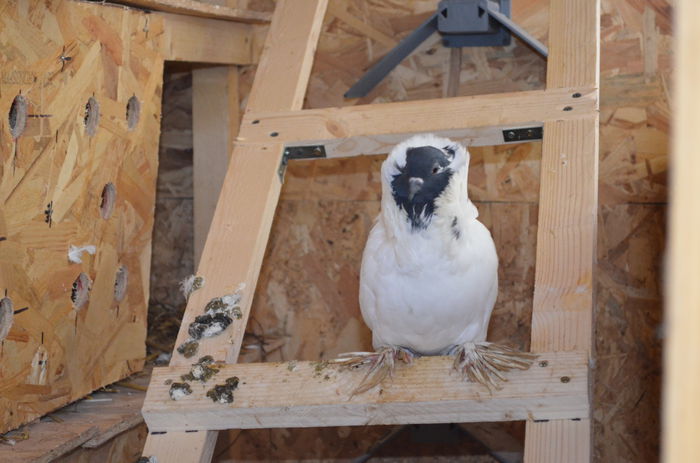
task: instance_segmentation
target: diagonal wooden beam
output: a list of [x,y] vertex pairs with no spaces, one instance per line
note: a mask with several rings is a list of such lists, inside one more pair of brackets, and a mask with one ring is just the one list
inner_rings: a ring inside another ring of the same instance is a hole
[[[200,343],[198,355],[210,354],[218,361],[235,362],[239,352],[281,185],[277,172],[284,147],[279,143],[235,146],[198,268],[197,274],[205,278],[205,286],[191,295],[183,319],[176,346],[180,345],[188,336],[188,327],[195,317],[203,313],[205,305],[212,299],[231,293],[241,284],[245,285],[241,302],[242,316],[218,336],[206,339]],[[326,6],[328,0],[280,0],[277,4],[248,103],[248,109],[264,111],[301,109]],[[168,458],[180,452],[191,456],[193,447],[197,447],[196,457],[186,461],[209,461],[216,439],[215,433],[201,431],[188,436],[184,433],[174,432],[163,435],[149,435],[144,451],[144,456],[156,456],[160,462],[176,461]],[[187,365],[191,362],[176,350],[172,355],[171,366]],[[155,387],[153,380],[150,387]]]
[[[384,387],[376,387],[362,394],[352,395],[366,372],[317,362],[250,363],[224,366],[206,383],[191,382],[192,393],[176,401],[169,397],[169,381],[180,382],[180,376],[189,373],[190,367],[155,368],[143,413],[150,430],[161,431],[200,429],[229,429],[403,424],[561,419],[580,419],[588,416],[588,352],[566,352],[561,353],[542,353],[534,366],[528,370],[508,373],[503,388],[490,393],[484,386],[466,381],[452,370],[453,359],[449,357],[425,357],[417,359],[411,366],[401,365]],[[239,386],[233,393],[233,403],[216,403],[206,395],[216,384],[225,384],[225,379],[233,377],[239,378]]]
[[[540,196],[531,346],[533,350],[582,350],[590,352],[592,347],[592,332],[594,280],[593,271],[596,254],[597,195],[599,134],[598,117],[597,112],[590,117],[578,120],[552,121],[545,124],[542,155]],[[547,90],[576,86],[599,87],[600,0],[558,0],[550,5],[549,53],[547,76]],[[589,418],[578,421],[558,420],[537,423],[529,420],[526,425],[525,461],[532,463],[589,463],[591,456],[591,431]]]
[[541,127],[545,121],[576,119],[593,115],[597,112],[597,89],[590,87],[559,88],[547,90],[460,97],[435,100],[403,102],[295,111],[249,111],[241,122],[244,132],[238,140],[245,142],[281,142],[287,146],[302,145],[324,145],[328,157],[350,156],[364,154],[386,153],[394,145],[414,133],[434,133],[464,141],[470,146],[505,144],[503,131],[510,128]]

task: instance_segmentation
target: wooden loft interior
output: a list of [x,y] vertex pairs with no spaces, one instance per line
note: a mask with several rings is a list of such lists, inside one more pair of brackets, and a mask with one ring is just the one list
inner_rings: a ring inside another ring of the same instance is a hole
[[[0,30],[0,110],[7,115],[0,129],[0,281],[17,314],[0,351],[2,431],[21,427],[2,436],[0,460],[76,461],[89,453],[104,461],[131,461],[136,453],[195,461],[347,454],[349,444],[367,450],[387,432],[430,426],[374,423],[455,422],[491,450],[507,446],[527,461],[652,461],[659,454],[660,352],[665,338],[676,343],[666,352],[671,374],[691,385],[684,362],[689,347],[683,308],[689,285],[673,276],[673,320],[661,330],[662,266],[666,228],[669,96],[680,84],[671,79],[672,12],[679,11],[685,28],[677,56],[693,55],[692,11],[686,2],[603,0],[592,15],[567,8],[593,8],[576,1],[513,0],[515,18],[551,47],[550,66],[530,61],[523,47],[465,54],[460,81],[453,56],[427,46],[368,98],[346,103],[341,97],[348,84],[419,22],[432,0],[293,1],[257,0],[138,0],[112,3],[65,0],[12,0],[1,10],[8,20]],[[315,362],[366,342],[358,314],[349,313],[359,242],[378,206],[376,172],[383,153],[411,133],[435,131],[473,146],[470,193],[504,256],[504,289],[489,338],[508,339],[541,355],[535,369],[510,375],[507,387],[488,396],[476,387],[463,387],[451,376],[436,385],[423,379],[444,366],[445,359],[428,359],[401,373],[385,389],[348,400],[356,375]],[[201,344],[196,358],[184,359],[171,349],[175,330],[144,342],[152,314],[147,304],[173,299],[184,312],[184,302],[172,282],[192,273],[208,277],[206,287],[192,294],[182,328],[214,297],[232,293],[244,281],[242,315],[224,335]],[[235,375],[248,384],[236,391],[235,407],[214,404],[198,389],[185,401],[169,401],[165,381],[177,378],[206,353],[225,363],[216,382]],[[687,387],[665,391],[675,405],[665,412],[668,461],[683,461],[693,443],[675,417],[691,410]],[[299,146],[323,146],[326,159],[290,162],[282,181],[284,151]],[[151,373],[126,377],[172,351],[172,364],[155,370],[144,408],[152,433],[148,434],[140,412]],[[504,144],[503,129],[543,129],[544,141]],[[692,248],[692,238],[679,232],[670,248],[675,275]],[[89,302],[81,308],[71,303],[71,287],[81,274],[92,280]],[[189,104],[191,128],[169,121],[173,95]],[[100,103],[97,131],[88,136],[84,118],[90,97]],[[190,166],[168,164],[163,146],[185,146]],[[25,130],[15,137],[15,100],[28,102]],[[66,262],[69,247],[95,244],[97,254],[82,253],[82,263]],[[111,289],[122,268],[128,270],[128,289],[121,303]],[[111,217],[103,218],[102,198],[110,182],[117,195]],[[177,235],[175,216],[189,209],[193,227]],[[133,128],[125,115],[132,97],[140,104],[140,119]],[[595,38],[570,33],[573,22],[597,29]],[[672,169],[690,174],[692,158],[677,156]],[[676,95],[691,127],[692,97]],[[674,221],[692,219],[688,202],[674,209]],[[192,206],[164,210],[156,190],[170,202]],[[166,259],[190,270],[181,275],[161,263]],[[574,211],[561,209],[563,198],[579,198]],[[339,285],[304,300],[298,293]],[[673,194],[686,197],[691,177]],[[299,341],[318,330],[325,339]],[[553,21],[562,14],[575,16],[577,21]],[[555,34],[567,34],[566,40],[553,43]],[[323,236],[336,223],[344,228]],[[678,93],[693,94],[689,83]]]

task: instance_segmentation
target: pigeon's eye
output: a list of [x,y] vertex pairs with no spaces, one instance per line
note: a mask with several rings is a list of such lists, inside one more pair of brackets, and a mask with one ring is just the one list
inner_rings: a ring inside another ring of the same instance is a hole
[[438,173],[439,169],[438,167],[434,167],[432,170],[432,174],[434,174]]

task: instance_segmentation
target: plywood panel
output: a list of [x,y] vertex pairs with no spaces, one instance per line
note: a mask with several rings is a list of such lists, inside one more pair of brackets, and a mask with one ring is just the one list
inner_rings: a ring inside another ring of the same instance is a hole
[[[143,364],[156,169],[163,59],[158,56],[160,25],[138,12],[58,0],[42,2],[23,0],[3,4],[0,30],[2,79],[0,86],[0,252],[0,288],[17,309],[28,308],[17,315],[6,339],[0,344],[0,431],[7,430],[77,399],[95,389],[139,370]],[[26,129],[19,135],[11,133],[8,117],[14,97],[22,95],[28,104]],[[82,272],[91,281],[87,301],[78,308],[72,301],[73,284]],[[109,218],[101,209],[103,189],[111,182],[117,195]],[[95,245],[95,256],[83,252],[81,264],[68,262],[69,246]],[[133,96],[138,102],[140,117],[131,128],[127,120],[127,101]],[[128,275],[124,296],[114,293],[118,269],[124,267]],[[89,97],[99,105],[99,119],[90,129],[85,125],[96,117],[85,112]]]

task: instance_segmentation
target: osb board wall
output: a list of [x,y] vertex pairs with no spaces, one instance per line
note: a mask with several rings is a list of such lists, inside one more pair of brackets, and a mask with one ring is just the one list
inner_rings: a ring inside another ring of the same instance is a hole
[[[602,0],[602,70],[600,196],[596,322],[596,358],[594,374],[594,461],[607,462],[650,462],[658,460],[661,313],[660,280],[665,225],[669,74],[670,70],[670,3],[666,0]],[[382,156],[290,163],[254,303],[244,357],[246,361],[329,358],[344,351],[370,347],[370,335],[359,314],[357,295],[359,262],[367,232],[379,208],[379,168]],[[347,102],[340,95],[396,40],[419,24],[434,6],[435,1],[362,0],[351,2],[334,1],[359,20],[361,31],[338,19],[342,14],[334,7],[326,19],[307,95],[306,107],[314,107],[442,97],[448,53],[431,40],[422,47],[367,98]],[[534,273],[540,147],[538,143],[505,147],[471,149],[470,191],[499,248],[501,291],[489,332],[490,340],[510,341],[527,348]],[[221,435],[217,454],[219,459],[339,459],[360,456],[391,429],[367,427],[233,432]],[[459,94],[463,95],[543,88],[546,64],[531,51],[518,43],[504,49],[465,50]],[[541,39],[547,40],[548,0],[519,0],[514,2],[514,18]],[[241,92],[244,103],[255,69],[242,69]],[[249,0],[249,6],[260,9],[270,8],[271,0]]]
[[672,0],[604,0],[602,18],[600,187],[595,348],[597,353],[594,374],[594,427],[596,461],[643,462],[659,461],[662,318],[662,278],[666,221],[670,75],[671,69]]
[[[20,0],[1,3],[0,12],[0,202],[0,288],[18,312],[6,338],[0,345],[0,432],[15,427],[139,370],[143,364],[153,216],[162,77],[162,59],[158,55],[160,26],[144,14],[117,8],[58,0],[35,1]],[[26,128],[18,137],[10,132],[11,105],[18,94],[28,102]],[[83,272],[91,282],[87,302],[77,308],[72,300],[75,280]],[[103,188],[110,182],[117,193],[110,218],[102,216]],[[69,246],[95,245],[96,255],[82,254],[82,263],[69,263]],[[127,123],[127,101],[134,96],[140,105],[138,122],[130,129]],[[120,301],[115,293],[118,268],[127,269],[126,290]],[[99,121],[85,111],[89,97],[99,104]],[[93,135],[85,126],[95,121]]]

